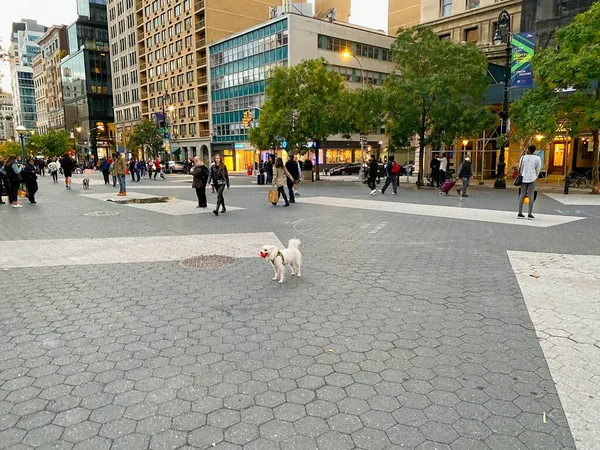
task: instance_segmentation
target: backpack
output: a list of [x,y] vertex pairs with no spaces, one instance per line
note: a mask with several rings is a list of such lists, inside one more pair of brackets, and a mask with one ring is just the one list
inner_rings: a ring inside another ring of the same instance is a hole
[[398,174],[400,171],[400,166],[395,160],[392,165],[391,172],[393,174]]

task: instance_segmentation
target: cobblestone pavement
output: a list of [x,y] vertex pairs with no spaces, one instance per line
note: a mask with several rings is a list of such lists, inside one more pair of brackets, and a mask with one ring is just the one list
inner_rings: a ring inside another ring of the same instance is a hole
[[[584,220],[543,228],[297,203],[289,208],[273,207],[266,202],[267,187],[250,185],[247,178],[233,177],[238,188],[225,192],[225,204],[241,208],[217,217],[207,214],[171,215],[85,197],[77,185],[71,192],[42,178],[38,204],[18,209],[0,207],[2,241],[64,240],[63,255],[82,254],[82,246],[104,245],[100,238],[122,238],[124,247],[137,254],[134,263],[84,264],[10,268],[0,272],[0,449],[230,449],[271,450],[398,449],[441,450],[576,449],[569,422],[544,352],[544,335],[537,334],[507,251],[600,255],[600,207],[589,206],[584,212],[541,195],[535,212],[580,217]],[[261,258],[239,258],[232,266],[202,270],[186,269],[170,258],[150,257],[155,251],[169,253],[169,245],[156,243],[175,237],[213,235],[272,232],[282,243],[296,236],[303,241],[303,278],[287,277],[283,285],[271,282],[272,271]],[[401,188],[398,198],[376,197],[376,201],[397,201],[468,208],[512,210],[515,193],[473,189],[471,199],[441,198],[433,191]],[[302,184],[302,195],[370,199],[357,183]],[[168,195],[193,202],[195,195],[183,177],[167,177],[174,188]],[[35,258],[35,245],[11,246],[12,257]],[[151,189],[152,182],[143,180],[143,194],[165,196],[166,189]],[[93,183],[87,194],[112,192],[112,188]],[[559,280],[554,289],[567,289]]]

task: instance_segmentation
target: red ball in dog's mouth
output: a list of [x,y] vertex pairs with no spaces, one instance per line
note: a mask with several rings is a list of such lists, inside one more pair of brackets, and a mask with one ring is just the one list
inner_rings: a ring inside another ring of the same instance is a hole
[[261,258],[265,258],[269,255],[267,253],[261,252],[260,253]]

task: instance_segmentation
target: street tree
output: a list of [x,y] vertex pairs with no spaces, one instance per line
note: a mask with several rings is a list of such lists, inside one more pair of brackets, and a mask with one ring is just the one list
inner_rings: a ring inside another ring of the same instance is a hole
[[14,141],[7,141],[0,144],[0,157],[6,159],[10,156],[15,155],[21,155],[21,149],[20,144]]
[[126,145],[132,149],[135,148],[145,150],[154,158],[156,158],[163,147],[163,139],[160,134],[157,124],[155,122],[148,120],[143,120],[136,125],[127,142]]
[[50,130],[45,134],[34,134],[29,137],[28,142],[28,149],[32,151],[36,150],[47,157],[57,157],[63,155],[73,148],[73,142],[68,131],[64,130],[57,131],[55,130]]
[[533,69],[536,81],[540,89],[545,89],[559,93],[574,90],[561,101],[561,114],[567,115],[572,124],[574,130],[590,132],[592,136],[593,154],[593,165],[592,170],[593,182],[592,193],[600,194],[599,165],[600,104],[600,26],[600,3],[596,2],[584,13],[577,15],[572,23],[557,31],[555,42],[535,55],[533,61]]
[[262,108],[258,127],[251,130],[249,137],[252,144],[262,148],[274,140],[286,139],[288,152],[304,154],[307,150],[305,145],[309,140],[324,143],[330,135],[340,132],[343,121],[341,115],[341,100],[345,87],[343,76],[327,69],[324,59],[306,60],[293,67],[278,67],[267,81],[265,92],[266,100]]
[[448,40],[441,40],[431,29],[422,27],[400,30],[392,47],[393,60],[395,64],[395,72],[386,78],[385,82],[387,119],[385,128],[390,136],[391,145],[406,145],[416,134],[419,145],[419,169],[417,186],[421,186],[423,182],[425,147],[430,144],[449,143],[462,136],[471,135],[483,125],[491,123],[490,114],[482,104],[483,94],[489,83],[487,76],[487,61],[482,52],[473,45],[454,43]]

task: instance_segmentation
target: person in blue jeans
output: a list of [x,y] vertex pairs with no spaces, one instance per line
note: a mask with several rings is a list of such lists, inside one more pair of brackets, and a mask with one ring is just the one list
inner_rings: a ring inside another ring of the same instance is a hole
[[388,162],[385,167],[386,176],[386,180],[384,185],[382,189],[380,190],[381,194],[385,194],[385,192],[389,185],[392,184],[393,194],[396,195],[397,193],[397,178],[398,174],[391,171],[394,165],[395,159],[394,155],[389,155]]

